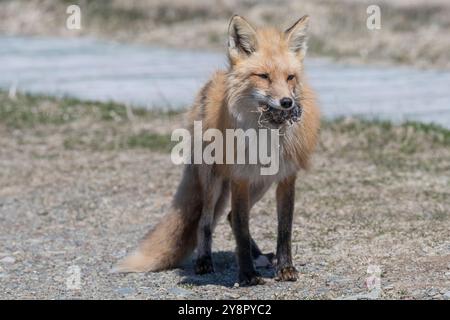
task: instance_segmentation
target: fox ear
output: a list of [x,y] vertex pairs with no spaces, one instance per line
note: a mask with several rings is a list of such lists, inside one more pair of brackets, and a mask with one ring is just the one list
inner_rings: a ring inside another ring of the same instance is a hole
[[231,58],[236,57],[239,55],[243,54],[247,56],[251,55],[256,49],[256,32],[254,28],[243,18],[237,15],[235,15],[231,18],[228,30],[228,50]]
[[309,16],[305,15],[296,22],[289,28],[285,31],[285,35],[287,39],[288,43],[290,49],[296,53],[301,59],[306,55],[307,47],[307,34],[309,23]]

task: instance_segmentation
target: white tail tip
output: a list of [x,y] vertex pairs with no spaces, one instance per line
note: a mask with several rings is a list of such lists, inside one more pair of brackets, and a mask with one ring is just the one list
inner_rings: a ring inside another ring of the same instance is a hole
[[118,262],[110,271],[110,273],[122,273],[143,272],[147,272],[152,270],[152,264],[149,257],[144,255],[139,251],[135,251],[128,256]]

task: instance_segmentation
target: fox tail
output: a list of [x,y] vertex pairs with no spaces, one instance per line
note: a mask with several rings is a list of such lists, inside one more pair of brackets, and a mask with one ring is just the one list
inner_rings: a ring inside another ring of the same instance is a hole
[[176,267],[186,258],[190,255],[195,248],[197,240],[197,228],[201,213],[201,206],[202,200],[200,196],[200,185],[197,173],[193,166],[187,165],[184,170],[182,179],[177,191],[170,211],[144,238],[136,250],[119,262],[113,267],[112,272],[146,272],[159,271]]

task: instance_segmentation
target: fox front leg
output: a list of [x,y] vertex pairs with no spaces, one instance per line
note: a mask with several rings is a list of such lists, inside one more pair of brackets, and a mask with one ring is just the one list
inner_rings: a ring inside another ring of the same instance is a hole
[[237,246],[237,256],[239,271],[239,281],[240,285],[245,286],[263,284],[264,282],[255,269],[252,256],[251,247],[251,238],[249,228],[249,183],[246,181],[232,181],[231,185],[232,211],[231,222],[233,231]]
[[[273,262],[274,254],[272,253],[268,253],[264,254],[260,249],[252,237],[250,237],[251,247],[251,251],[254,262],[256,267],[271,267]],[[231,227],[232,227],[232,222],[231,220],[232,216],[232,212],[230,211],[227,217],[227,219]]]
[[295,197],[295,184],[296,176],[294,175],[283,180],[278,184],[276,192],[277,207],[278,225],[277,252],[276,251],[277,263],[276,280],[281,281],[296,281],[298,278],[298,272],[293,265],[292,260],[291,244],[293,216]]
[[[273,262],[274,254],[272,253],[262,253],[262,252],[252,237],[250,237],[251,246],[251,250],[254,262],[256,267],[271,267]],[[263,184],[252,184],[250,188],[249,195],[249,210],[251,210],[255,203],[259,201],[267,191],[270,188],[271,184],[267,184],[261,183]],[[231,210],[227,216],[227,220],[232,228],[232,222],[231,220],[232,214]]]

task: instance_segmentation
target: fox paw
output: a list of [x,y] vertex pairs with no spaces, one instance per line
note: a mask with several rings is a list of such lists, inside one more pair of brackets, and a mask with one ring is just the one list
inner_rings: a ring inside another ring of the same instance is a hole
[[209,256],[203,256],[196,259],[195,272],[197,274],[202,274],[213,273],[214,271],[213,263],[212,262],[212,258]]
[[261,285],[265,283],[265,281],[261,278],[259,273],[258,273],[254,271],[250,272],[243,272],[239,274],[239,286],[248,286]]
[[275,279],[277,281],[296,281],[298,278],[299,277],[298,272],[293,266],[286,266],[278,268],[277,273]]

